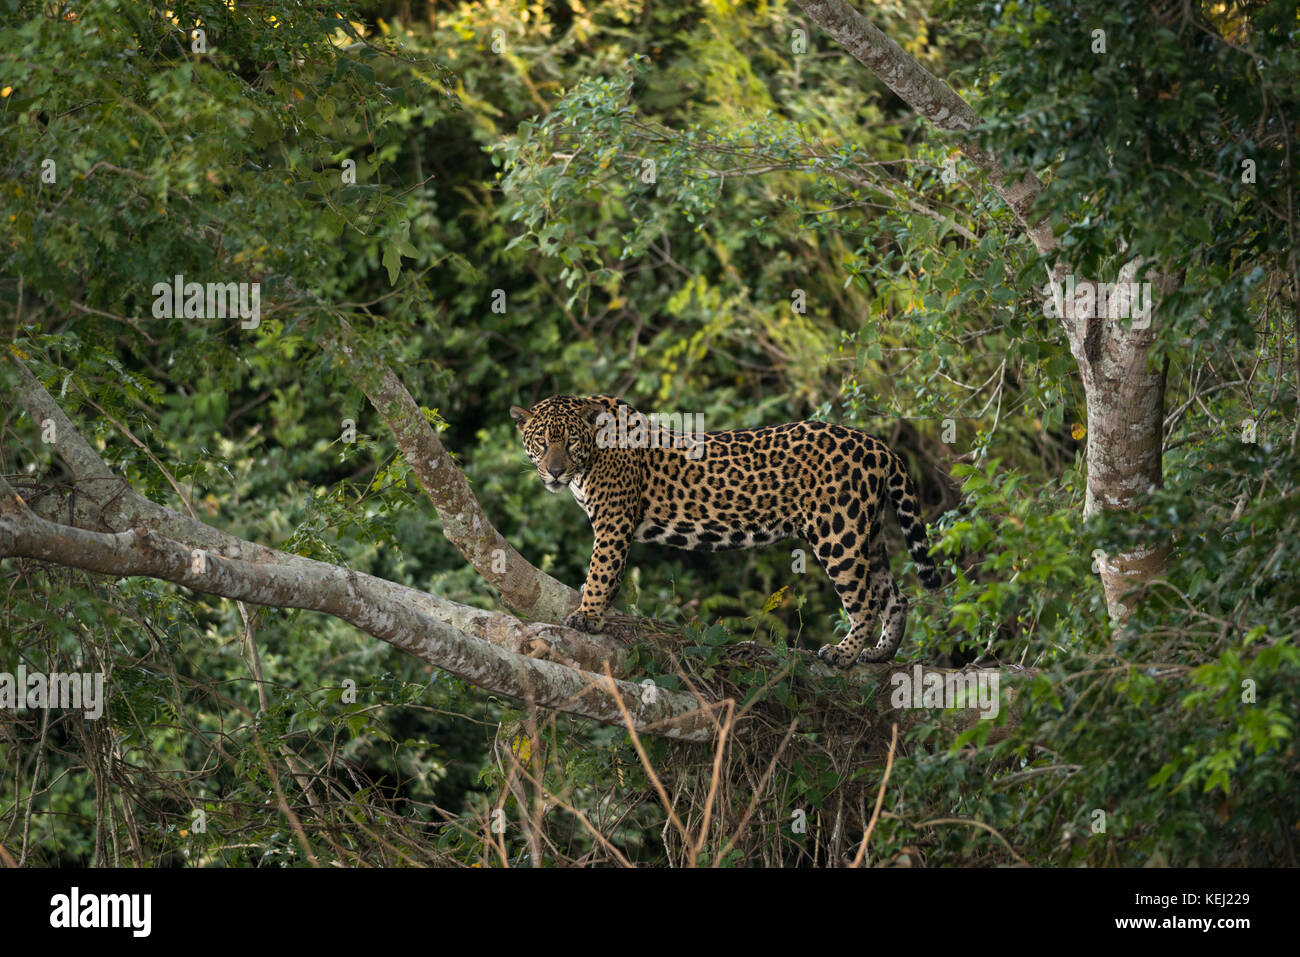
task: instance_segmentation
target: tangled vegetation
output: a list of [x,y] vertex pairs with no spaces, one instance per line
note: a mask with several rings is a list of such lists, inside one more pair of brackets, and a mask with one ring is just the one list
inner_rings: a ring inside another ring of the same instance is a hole
[[[937,133],[790,3],[522,2],[97,2],[15,2],[0,10],[0,335],[0,473],[28,502],[76,499],[64,463],[11,394],[24,363],[117,475],[143,496],[239,537],[488,609],[499,597],[444,536],[392,434],[321,338],[342,317],[413,395],[501,535],[540,570],[575,588],[585,574],[590,532],[580,509],[542,490],[506,411],[555,393],[623,395],[640,408],[694,410],[714,429],[819,417],[870,430],[903,454],[918,482],[947,587],[923,596],[900,558],[895,570],[913,606],[899,669],[918,663],[996,669],[1003,681],[998,718],[968,722],[944,709],[891,709],[888,668],[831,676],[809,653],[847,628],[829,582],[784,547],[710,555],[635,545],[621,600],[631,636],[625,678],[707,701],[718,729],[709,743],[679,742],[497,696],[316,612],[240,604],[152,578],[108,576],[19,558],[0,559],[0,672],[103,672],[107,697],[100,721],[66,710],[0,710],[0,860],[36,866],[561,865],[1296,865],[1300,823],[1295,690],[1300,679],[1300,348],[1295,133],[1300,114],[1300,52],[1294,3],[885,2],[866,12],[876,25],[987,118],[978,137],[1045,181],[1039,208],[1082,275],[1112,275],[1131,254],[1168,263],[1182,282],[1163,302],[1155,359],[1164,369],[1163,481],[1136,512],[1085,515],[1087,410],[1068,341],[1044,309],[1045,262],[951,137]],[[153,319],[151,287],[171,278],[261,282],[260,325]],[[1097,562],[1151,540],[1168,549],[1167,565],[1122,624],[1110,620]],[[196,23],[211,48],[192,52]]]

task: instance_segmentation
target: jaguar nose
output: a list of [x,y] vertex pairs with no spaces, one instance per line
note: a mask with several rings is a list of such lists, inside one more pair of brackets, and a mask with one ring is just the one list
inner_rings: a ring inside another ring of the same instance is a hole
[[549,466],[551,467],[547,467],[547,471],[554,480],[558,481],[564,470],[562,467]]

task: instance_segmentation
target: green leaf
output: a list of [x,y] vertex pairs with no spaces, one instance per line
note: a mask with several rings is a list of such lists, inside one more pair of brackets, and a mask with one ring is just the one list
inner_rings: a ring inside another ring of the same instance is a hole
[[401,269],[401,251],[397,242],[392,242],[386,248],[382,260],[382,264],[388,273],[390,285],[395,285]]

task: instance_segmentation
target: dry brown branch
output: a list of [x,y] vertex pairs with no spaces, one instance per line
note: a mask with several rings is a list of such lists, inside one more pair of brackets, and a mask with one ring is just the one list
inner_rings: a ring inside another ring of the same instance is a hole
[[886,766],[877,795],[875,806],[857,853],[852,863],[852,867],[860,867],[865,857],[869,841],[880,815],[886,786],[892,771],[898,736],[898,726],[896,722],[891,727],[891,738]]

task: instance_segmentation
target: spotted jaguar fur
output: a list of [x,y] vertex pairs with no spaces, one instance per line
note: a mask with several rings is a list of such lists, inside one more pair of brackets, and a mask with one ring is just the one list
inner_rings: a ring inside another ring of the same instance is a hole
[[[565,625],[590,633],[600,632],[606,609],[620,587],[631,541],[657,542],[683,549],[707,551],[759,547],[793,536],[807,541],[831,580],[852,624],[848,635],[837,644],[821,647],[819,657],[838,666],[892,659],[903,639],[908,605],[891,574],[881,526],[882,504],[891,503],[923,586],[935,591],[941,583],[929,555],[915,488],[899,456],[882,441],[854,428],[810,420],[756,429],[697,433],[663,433],[653,441],[613,443],[598,440],[622,406],[629,422],[641,415],[615,396],[554,396],[538,402],[531,410],[513,406],[510,412],[522,435],[524,446],[549,492],[568,488],[590,519],[594,534],[593,554],[579,607],[567,617]],[[873,623],[879,617],[882,635],[867,648]]]

